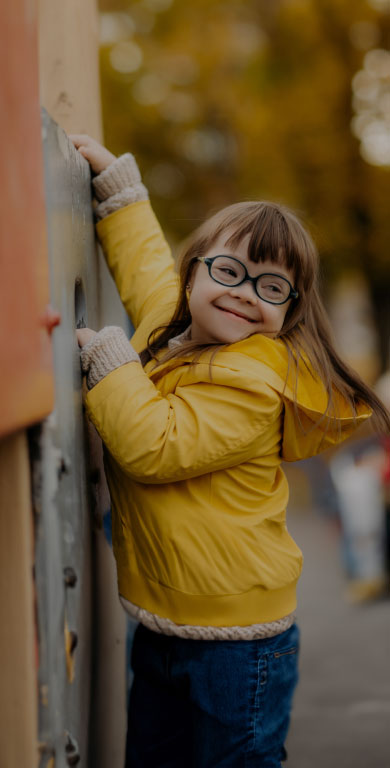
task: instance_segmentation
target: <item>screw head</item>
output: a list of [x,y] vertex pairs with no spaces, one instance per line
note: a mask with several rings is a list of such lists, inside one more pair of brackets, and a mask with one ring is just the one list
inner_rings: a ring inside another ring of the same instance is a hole
[[80,754],[78,745],[76,740],[71,735],[69,732],[65,732],[66,740],[65,748],[67,763],[70,767],[78,764],[80,760]]
[[77,582],[77,575],[73,567],[67,566],[69,567],[65,567],[63,572],[64,574],[64,582],[66,587],[70,587],[71,588],[75,587],[75,586]]

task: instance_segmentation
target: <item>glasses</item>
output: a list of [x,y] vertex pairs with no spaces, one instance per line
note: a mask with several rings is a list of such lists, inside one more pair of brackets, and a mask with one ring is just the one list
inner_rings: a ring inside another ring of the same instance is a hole
[[298,298],[298,293],[287,279],[278,274],[272,273],[265,273],[261,274],[256,277],[251,277],[243,263],[234,257],[228,256],[218,255],[213,257],[198,257],[198,261],[207,265],[210,277],[217,283],[227,286],[235,287],[247,282],[251,282],[258,297],[264,301],[273,304],[281,305],[289,300]]

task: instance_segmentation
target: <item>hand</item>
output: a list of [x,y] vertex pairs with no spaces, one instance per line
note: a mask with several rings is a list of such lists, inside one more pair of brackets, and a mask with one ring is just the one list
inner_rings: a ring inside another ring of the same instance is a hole
[[95,174],[99,174],[109,166],[117,157],[109,151],[95,140],[85,134],[70,134],[68,137],[84,158],[89,162],[91,169]]
[[82,329],[77,329],[76,332],[78,343],[80,347],[84,347],[90,340],[94,338],[97,334],[96,332],[88,328],[80,328]]

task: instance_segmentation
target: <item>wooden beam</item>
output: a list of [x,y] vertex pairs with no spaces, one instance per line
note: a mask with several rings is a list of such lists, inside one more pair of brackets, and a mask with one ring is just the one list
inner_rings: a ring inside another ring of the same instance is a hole
[[30,474],[26,434],[22,431],[0,441],[0,557],[2,577],[0,581],[1,626],[0,633],[0,655],[2,669],[0,691],[0,765],[9,768],[35,768],[38,763],[37,738],[37,663],[34,606],[33,554],[34,549],[32,512],[30,496]]
[[98,140],[102,140],[98,52],[98,17],[95,0],[39,0],[39,49],[40,71],[40,94],[41,102],[51,116],[68,133],[88,133]]

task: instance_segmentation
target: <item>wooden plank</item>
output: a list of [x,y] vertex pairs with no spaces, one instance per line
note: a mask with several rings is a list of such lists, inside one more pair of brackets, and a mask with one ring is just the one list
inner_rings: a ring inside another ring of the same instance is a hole
[[95,0],[39,0],[39,38],[40,88],[41,102],[52,118],[68,133],[88,133],[98,140],[102,141],[102,128],[98,55],[98,17]]
[[0,378],[0,436],[40,419],[53,408],[53,387],[50,338],[45,326],[45,312],[49,299],[47,256],[40,113],[38,88],[37,24],[35,2],[23,0],[13,0],[13,3],[0,3],[0,67],[2,74],[0,94],[0,177],[2,181],[2,202],[0,208],[0,344],[2,364],[2,374]]
[[37,741],[37,671],[34,605],[33,564],[33,526],[30,496],[30,479],[27,443],[25,433],[19,432],[0,441],[0,558],[2,574],[0,581],[0,600],[2,616],[0,635],[0,654],[2,670],[0,692],[0,765],[5,768],[35,768],[38,762]]

